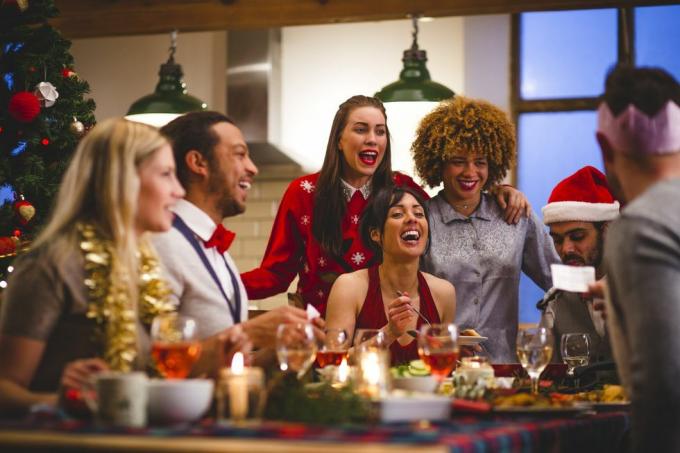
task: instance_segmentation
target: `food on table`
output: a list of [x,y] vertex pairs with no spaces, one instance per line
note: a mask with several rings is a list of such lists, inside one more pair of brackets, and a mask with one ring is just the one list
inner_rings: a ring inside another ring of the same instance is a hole
[[460,335],[463,336],[477,336],[477,337],[481,336],[480,334],[473,329],[469,328],[470,329],[465,329],[460,332]]
[[573,399],[577,401],[582,401],[604,403],[628,402],[629,401],[622,386],[618,385],[604,385],[602,389],[585,392],[581,392],[573,395]]
[[425,363],[421,360],[413,360],[407,364],[403,364],[392,368],[390,370],[393,377],[416,377],[429,376],[430,374],[429,370]]
[[573,405],[573,400],[562,398],[562,395],[555,394],[547,395],[542,394],[514,393],[516,394],[495,397],[492,401],[493,407],[534,407],[538,408],[569,407]]

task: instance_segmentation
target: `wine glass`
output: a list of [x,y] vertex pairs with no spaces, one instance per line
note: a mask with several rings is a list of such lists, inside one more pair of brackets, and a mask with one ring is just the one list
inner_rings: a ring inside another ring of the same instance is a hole
[[358,351],[369,347],[373,348],[386,349],[388,348],[386,335],[381,329],[356,329],[353,343],[354,349]]
[[590,348],[591,340],[589,335],[585,333],[566,333],[561,336],[561,352],[564,363],[566,363],[568,368],[567,373],[570,377],[574,377],[574,369],[579,366],[584,366],[588,365],[589,361]]
[[441,383],[456,367],[457,360],[459,355],[458,336],[458,329],[454,324],[447,323],[441,324],[423,325],[418,336],[418,351],[420,357],[429,369],[431,374]]
[[538,394],[538,385],[540,375],[550,361],[552,356],[554,340],[550,329],[541,327],[519,330],[517,338],[517,354],[522,367],[525,369],[531,380],[532,394]]
[[188,376],[193,366],[200,356],[201,345],[197,338],[197,322],[194,318],[174,313],[170,313],[156,316],[153,320],[151,327],[152,355],[157,365],[159,372],[165,377],[171,379],[182,379]]
[[297,372],[298,378],[301,378],[307,371],[315,360],[318,350],[313,327],[310,323],[293,323],[291,324],[280,324],[277,330],[276,345],[277,357],[282,371],[290,370]]
[[339,366],[344,358],[347,356],[349,344],[349,338],[346,331],[344,329],[334,328],[325,330],[325,337],[320,346],[320,349],[317,353],[316,358],[318,365],[322,368],[328,365],[332,365]]

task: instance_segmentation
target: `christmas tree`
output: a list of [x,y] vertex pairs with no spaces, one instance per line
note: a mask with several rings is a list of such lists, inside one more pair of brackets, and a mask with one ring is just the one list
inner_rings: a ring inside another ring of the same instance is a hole
[[74,69],[73,57],[69,52],[70,42],[62,37],[59,32],[49,25],[48,19],[58,14],[53,0],[0,0],[0,204],[0,292],[11,257],[33,238],[49,214],[53,198],[72,154],[80,138],[94,123],[94,101],[83,97],[89,90],[88,84],[79,78]]

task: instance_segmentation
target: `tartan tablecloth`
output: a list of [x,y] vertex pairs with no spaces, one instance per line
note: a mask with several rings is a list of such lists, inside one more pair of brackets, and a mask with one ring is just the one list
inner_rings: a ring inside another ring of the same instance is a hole
[[219,425],[208,419],[192,426],[179,428],[103,429],[86,422],[38,414],[22,420],[0,420],[0,439],[4,430],[41,430],[77,434],[113,434],[166,437],[200,437],[280,440],[281,442],[292,441],[309,441],[339,443],[348,442],[447,446],[450,452],[546,452],[617,452],[623,450],[622,443],[630,424],[629,414],[622,412],[609,412],[566,418],[546,418],[542,416],[455,416],[450,421],[435,423],[410,423],[383,425],[351,425],[336,427],[326,427],[300,424],[265,422],[256,426],[244,427]]

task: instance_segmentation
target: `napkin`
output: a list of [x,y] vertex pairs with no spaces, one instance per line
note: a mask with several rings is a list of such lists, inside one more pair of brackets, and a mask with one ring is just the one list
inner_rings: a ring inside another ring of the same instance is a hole
[[308,320],[310,321],[316,318],[320,317],[320,313],[315,307],[310,304],[308,304],[306,308],[307,316]]
[[554,288],[560,289],[565,291],[582,293],[588,291],[588,285],[595,282],[595,269],[591,266],[572,266],[557,264],[551,264],[551,270]]

